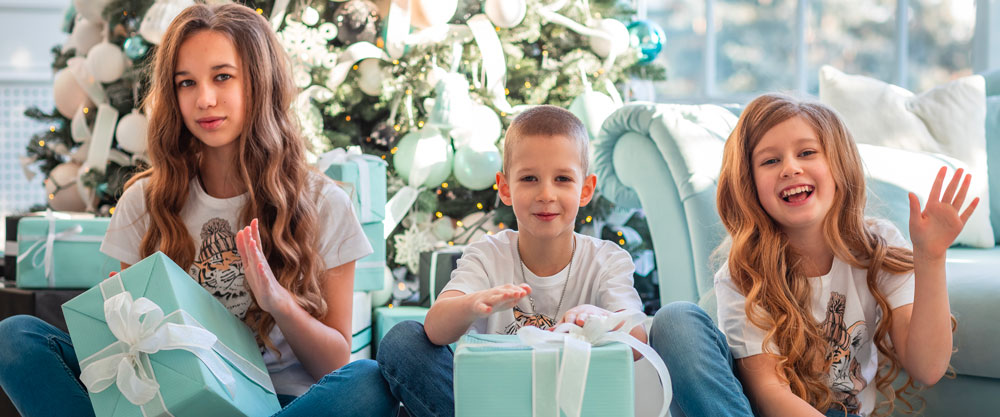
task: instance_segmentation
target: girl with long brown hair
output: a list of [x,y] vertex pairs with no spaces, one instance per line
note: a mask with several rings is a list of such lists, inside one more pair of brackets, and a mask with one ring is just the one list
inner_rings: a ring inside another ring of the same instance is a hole
[[[717,191],[717,208],[729,234],[727,262],[716,275],[719,321],[737,363],[736,368],[751,401],[764,416],[829,416],[890,414],[904,387],[896,391],[891,384],[903,369],[912,381],[931,386],[946,373],[952,349],[952,325],[945,278],[945,254],[978,203],[978,197],[962,212],[971,177],[958,170],[945,186],[946,168],[940,170],[923,210],[915,194],[909,194],[911,250],[899,230],[886,221],[864,218],[866,191],[862,162],[852,137],[835,112],[822,104],[806,102],[774,93],[756,98],[747,106],[727,141]],[[879,392],[888,401],[876,405]]]
[[[120,260],[124,268],[159,250],[165,253],[256,334],[284,415],[390,415],[397,406],[374,360],[348,362],[351,350],[352,299],[355,261],[372,252],[345,192],[306,163],[305,147],[290,109],[295,92],[286,56],[267,20],[244,5],[190,6],[173,20],[157,50],[146,108],[149,115],[148,140],[150,167],[129,181],[111,220],[101,251]],[[35,319],[20,318],[0,323],[0,340],[20,343],[20,364],[0,365],[0,383],[23,415],[93,415],[86,391],[79,382],[80,369],[66,334]]]

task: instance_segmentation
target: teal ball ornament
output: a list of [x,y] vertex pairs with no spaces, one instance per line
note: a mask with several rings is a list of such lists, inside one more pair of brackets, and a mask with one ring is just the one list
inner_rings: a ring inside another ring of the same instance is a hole
[[639,62],[642,64],[647,64],[654,61],[663,48],[665,40],[665,36],[664,32],[660,26],[654,22],[643,20],[639,20],[631,22],[627,27],[630,37],[630,46],[639,50],[640,54]]
[[148,51],[149,47],[145,42],[141,35],[134,35],[125,40],[124,45],[124,52],[127,57],[132,60],[137,60],[145,56]]
[[[397,172],[410,183],[416,186],[422,186],[432,188],[438,186],[448,178],[452,171],[454,155],[450,142],[438,129],[430,127],[408,132],[398,143],[396,152],[393,158],[393,164]],[[419,177],[410,177],[415,174]]]
[[455,154],[454,163],[454,174],[460,185],[472,190],[482,190],[491,187],[495,182],[495,176],[502,166],[502,158],[497,148],[491,141],[479,140],[473,140],[458,149]]

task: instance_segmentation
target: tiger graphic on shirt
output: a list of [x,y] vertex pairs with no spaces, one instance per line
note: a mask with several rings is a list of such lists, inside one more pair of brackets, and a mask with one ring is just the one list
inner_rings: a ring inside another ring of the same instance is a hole
[[200,236],[201,244],[194,261],[188,272],[203,287],[207,290],[233,314],[239,318],[243,319],[250,305],[251,297],[245,286],[244,266],[235,244],[235,234],[231,225],[227,220],[220,218],[213,218],[202,225]]
[[846,299],[845,295],[832,291],[827,307],[826,316],[821,325],[821,330],[827,339],[830,349],[826,359],[831,365],[829,373],[831,388],[834,396],[834,400],[843,404],[847,412],[853,414],[858,414],[861,404],[858,395],[867,385],[867,381],[862,377],[860,364],[857,360],[858,350],[868,337],[866,323],[862,320],[856,321],[849,326],[845,323],[844,318],[846,307]]
[[515,320],[504,328],[504,332],[509,335],[516,334],[521,327],[528,326],[534,326],[544,330],[553,327],[555,323],[554,319],[544,314],[529,313],[523,310],[518,306],[513,306],[513,312]]

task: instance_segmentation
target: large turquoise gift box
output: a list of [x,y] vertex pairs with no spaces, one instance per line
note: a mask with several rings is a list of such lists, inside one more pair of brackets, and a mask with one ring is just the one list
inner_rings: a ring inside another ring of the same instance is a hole
[[87,289],[96,285],[108,276],[110,272],[120,269],[120,262],[101,253],[99,249],[109,224],[110,218],[56,218],[60,214],[49,212],[46,216],[34,217],[24,217],[19,220],[17,232],[17,250],[16,285],[20,288],[36,289],[43,288]]
[[521,327],[516,335],[467,334],[459,340],[454,357],[454,393],[456,417],[478,416],[489,417],[497,416],[574,417],[633,416],[635,412],[633,349],[647,358],[658,374],[665,401],[659,413],[660,417],[667,415],[671,396],[669,374],[659,355],[648,345],[629,335],[628,331],[642,324],[645,317],[641,312],[622,311],[603,317],[591,316],[583,327],[564,322],[550,331],[531,326]]
[[280,407],[259,349],[249,329],[163,253],[157,252],[63,305],[64,314],[82,371],[81,378],[87,388],[96,416],[267,416],[279,411]]
[[356,213],[366,236],[374,250],[373,254],[358,260],[355,267],[355,291],[371,291],[383,289],[386,263],[386,243],[382,222],[385,216],[387,186],[386,161],[372,155],[362,154],[356,147],[349,150],[338,148],[322,155],[318,163],[319,169],[342,186],[351,198]]
[[[534,401],[548,402],[550,407],[555,407],[561,358],[560,350],[540,351],[521,343],[517,335],[468,334],[460,339],[455,353],[454,382],[456,416],[533,416],[533,409],[540,407]],[[632,350],[621,342],[592,347],[588,372],[583,376],[586,382],[582,406],[582,417],[634,416],[634,383]]]

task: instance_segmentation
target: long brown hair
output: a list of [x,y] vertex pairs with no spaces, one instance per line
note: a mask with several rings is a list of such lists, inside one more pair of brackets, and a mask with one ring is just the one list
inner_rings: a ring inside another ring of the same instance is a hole
[[[195,252],[194,243],[179,215],[188,197],[190,183],[197,175],[204,145],[186,128],[181,116],[174,80],[178,51],[185,40],[199,31],[210,30],[227,36],[239,54],[245,73],[244,92],[247,105],[242,130],[238,138],[238,152],[232,165],[247,191],[246,203],[239,216],[240,223],[246,226],[253,217],[258,219],[264,254],[279,283],[291,292],[300,306],[317,319],[326,314],[327,308],[319,279],[322,263],[317,250],[317,208],[313,198],[319,187],[310,187],[311,170],[305,159],[306,149],[290,106],[296,93],[284,51],[266,20],[245,6],[232,4],[210,6],[198,4],[187,8],[172,21],[156,53],[150,90],[145,103],[149,116],[148,135],[148,151],[151,167],[130,179],[127,187],[144,178],[149,178],[144,186],[145,204],[153,226],[147,229],[139,247],[143,257],[160,250],[182,267],[193,263]],[[254,302],[250,307],[244,320],[264,345],[274,348],[268,336],[276,321]]]
[[[883,237],[870,231],[864,216],[866,200],[865,180],[861,158],[851,135],[835,112],[822,104],[802,101],[780,94],[765,94],[753,100],[742,113],[726,143],[717,190],[717,205],[721,219],[730,236],[728,266],[733,282],[746,298],[745,313],[752,324],[767,331],[763,343],[765,351],[779,358],[778,375],[788,383],[793,393],[823,412],[836,402],[827,383],[831,362],[828,358],[830,347],[810,309],[811,301],[810,286],[802,271],[802,260],[778,225],[764,210],[757,195],[751,162],[752,153],[764,134],[775,126],[796,116],[812,127],[821,142],[836,188],[831,208],[823,220],[823,239],[837,258],[857,268],[865,268],[868,288],[875,298],[883,315],[872,337],[880,355],[888,360],[875,377],[876,387],[887,400],[887,415],[894,409],[894,401],[912,387],[913,379],[896,391],[891,385],[901,370],[900,360],[890,345],[888,334],[893,322],[892,310],[878,285],[880,272],[895,274],[913,271],[912,253],[909,249],[890,246]],[[771,342],[779,351],[770,353]],[[909,401],[902,399],[911,408]]]

